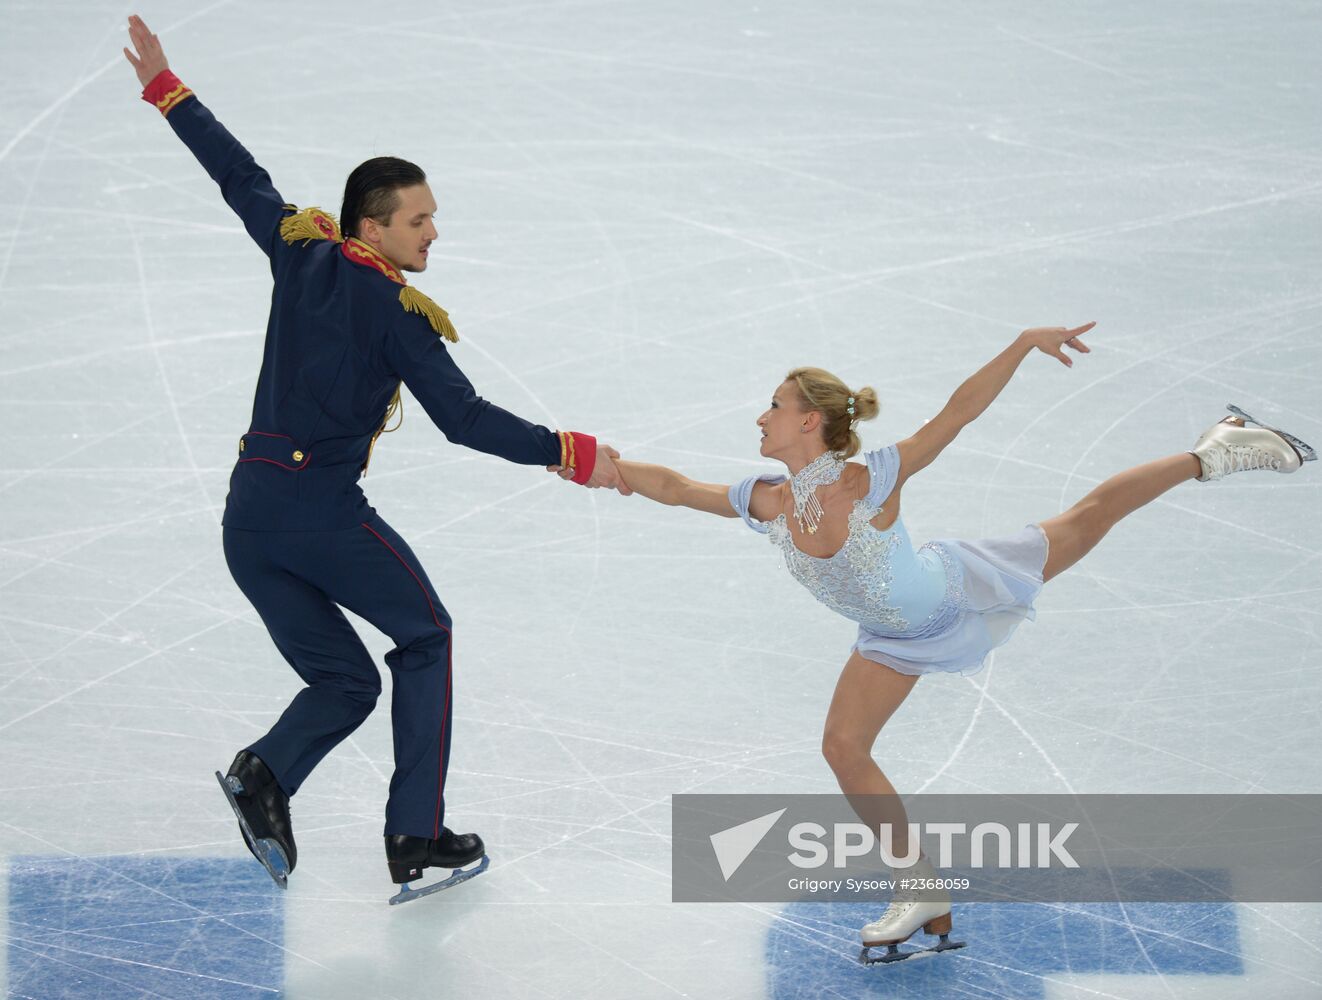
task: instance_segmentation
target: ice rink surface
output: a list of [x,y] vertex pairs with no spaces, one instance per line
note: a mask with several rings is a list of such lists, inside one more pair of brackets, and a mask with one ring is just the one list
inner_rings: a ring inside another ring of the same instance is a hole
[[[312,776],[293,802],[301,864],[283,897],[247,856],[211,774],[271,724],[298,684],[227,573],[218,543],[228,472],[248,417],[270,294],[267,264],[121,60],[126,7],[109,3],[5,2],[0,47],[7,83],[0,105],[0,410],[9,429],[0,466],[0,837],[0,977],[10,997],[571,998],[770,997],[1318,998],[1322,993],[1322,906],[956,908],[968,950],[890,970],[853,966],[859,913],[846,908],[671,904],[668,797],[679,792],[833,792],[819,749],[821,720],[854,632],[795,585],[766,541],[734,522],[567,486],[554,477],[451,446],[410,400],[403,428],[380,443],[365,487],[376,508],[413,544],[456,622],[456,714],[447,821],[487,839],[492,870],[452,893],[391,909],[379,833],[392,752],[386,704]],[[1316,3],[747,3],[605,2],[388,4],[163,1],[141,8],[181,77],[269,170],[287,201],[337,210],[345,174],[366,156],[395,153],[423,164],[439,202],[440,239],[416,284],[449,310],[463,338],[453,354],[485,396],[538,423],[595,432],[631,457],[672,464],[697,479],[727,483],[763,468],[754,421],[788,367],[816,363],[881,393],[883,416],[864,430],[868,448],[908,435],[1024,326],[1100,322],[1074,369],[1032,356],[990,410],[904,492],[912,537],[997,535],[1058,512],[1115,470],[1189,446],[1229,401],[1322,445],[1322,129],[1322,10]],[[1287,478],[1261,474],[1181,487],[1130,519],[1039,599],[1039,613],[979,676],[926,678],[880,737],[876,756],[902,792],[1317,792],[1322,690],[1322,468]]]

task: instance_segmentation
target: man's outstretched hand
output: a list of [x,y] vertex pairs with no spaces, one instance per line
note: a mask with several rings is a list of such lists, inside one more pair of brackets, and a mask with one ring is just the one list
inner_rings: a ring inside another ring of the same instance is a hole
[[123,50],[126,57],[133,66],[140,82],[144,88],[158,75],[169,67],[157,36],[151,32],[141,18],[137,15],[132,15],[128,20],[130,38],[136,51],[136,57],[126,46]]
[[[607,445],[599,445],[595,464],[592,476],[584,485],[590,488],[604,487],[614,489],[624,496],[632,495],[633,491],[627,485],[613,461],[621,456],[616,449]],[[571,468],[563,468],[558,465],[548,465],[547,471],[557,473],[562,479],[571,480],[576,471]]]

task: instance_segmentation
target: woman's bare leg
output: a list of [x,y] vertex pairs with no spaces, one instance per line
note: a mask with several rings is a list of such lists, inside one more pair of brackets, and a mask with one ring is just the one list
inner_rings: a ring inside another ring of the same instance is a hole
[[1180,483],[1196,478],[1201,472],[1200,460],[1192,453],[1180,453],[1137,466],[1107,479],[1068,510],[1041,523],[1049,543],[1049,554],[1042,574],[1045,582],[1076,563],[1094,547],[1116,523],[1134,511],[1150,502]]
[[869,660],[854,651],[840,675],[826,720],[823,738],[823,754],[837,777],[840,787],[863,822],[876,832],[881,824],[890,824],[893,832],[892,844],[888,845],[892,857],[905,858],[908,852],[908,821],[904,807],[893,786],[872,757],[872,748],[880,731],[912,689],[918,678],[900,673],[886,666]]

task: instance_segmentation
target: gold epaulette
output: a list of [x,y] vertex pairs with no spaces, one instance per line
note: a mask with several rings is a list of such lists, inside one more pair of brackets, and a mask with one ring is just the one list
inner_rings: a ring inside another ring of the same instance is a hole
[[[316,207],[309,207],[300,211],[295,211],[280,222],[280,233],[285,242],[290,245],[301,241],[305,246],[309,241],[328,239],[340,244],[343,240],[338,224],[332,215]],[[286,204],[285,209],[294,210],[296,206]]]
[[435,332],[451,343],[458,342],[459,337],[448,316],[447,312],[426,295],[412,286],[406,285],[400,289],[399,300],[406,311],[420,313],[426,318]]

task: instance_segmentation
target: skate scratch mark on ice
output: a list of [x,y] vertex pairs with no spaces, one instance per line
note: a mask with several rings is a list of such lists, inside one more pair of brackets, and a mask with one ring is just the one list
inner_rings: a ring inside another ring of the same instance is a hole
[[200,920],[213,920],[247,937],[251,938],[285,954],[302,960],[324,971],[331,972],[330,968],[286,946],[266,938],[247,929],[231,923],[194,905],[183,898],[173,896],[153,886],[148,885],[118,870],[97,863],[94,857],[80,854],[69,850],[32,831],[17,828],[0,819],[0,825],[16,833],[41,843],[74,861],[79,861],[101,871],[105,874],[129,883],[197,914]]
[[[7,689],[12,683],[21,677],[26,676],[37,666],[26,651],[23,645],[18,642],[5,624],[5,620],[15,620],[4,616],[0,616],[0,629],[4,634],[10,646],[18,652],[27,669],[4,684],[0,686],[0,693]],[[38,627],[43,627],[41,623],[33,622],[25,624],[31,624]],[[6,662],[6,666],[11,665]]]
[[84,683],[21,714],[5,722],[0,724],[0,731],[4,731],[21,722],[137,666],[226,625],[238,617],[234,616],[211,624],[184,637]]
[[[1022,735],[1045,762],[1053,774],[1073,797],[1077,798],[1079,794],[1051,757],[1014,715],[1007,710],[994,696],[987,692],[987,697],[993,707],[1003,715]],[[1119,898],[1122,894],[1116,891],[1117,903],[1134,944],[1154,975],[1161,975],[1130,917],[1129,912],[1123,900]],[[1103,861],[1113,888],[1117,888],[1111,875],[1111,869],[1103,854]],[[1165,985],[1165,976],[1161,980]]]
[[[595,743],[610,747],[642,752],[650,755],[673,758],[679,762],[688,764],[709,762],[712,758],[708,755],[688,754],[660,749],[645,743],[632,743],[591,736],[577,730],[564,732],[560,734],[581,741]],[[485,725],[525,730],[545,735],[546,729],[501,719],[485,719]],[[730,752],[735,753],[747,752],[745,746],[721,741],[705,740],[704,746],[728,746],[741,748]],[[796,739],[781,746],[800,746],[808,740]],[[565,724],[574,725],[570,722]]]
[[[127,966],[154,970],[211,982],[245,987],[266,993],[279,994],[279,989],[180,968],[135,960],[111,954],[104,954],[53,942],[31,940],[11,935],[9,942],[30,945],[43,951],[52,950]],[[203,919],[216,919],[213,915],[209,914]],[[107,936],[107,940],[115,941],[119,939]],[[153,996],[166,996],[161,994],[152,993]],[[218,921],[228,924],[227,920]]]
[[1153,228],[1159,228],[1216,214],[1294,200],[1322,189],[1322,182],[1314,182],[1285,191],[1196,209],[1076,230],[1057,235],[1023,240],[987,249],[962,253],[850,275],[848,280],[832,289],[823,289],[808,296],[753,309],[677,331],[676,336],[684,336],[714,325],[724,325],[763,314],[777,312],[812,299],[840,295],[872,285],[891,277],[947,267],[954,264],[1001,258],[1055,248],[1105,237]]
[[[150,522],[156,524],[181,518],[190,518],[204,512],[209,513],[214,511],[215,505],[209,504],[202,508],[190,508],[172,513],[156,512],[146,514],[140,517],[107,525],[98,525],[9,540],[11,544],[21,544],[50,541],[84,535],[89,536],[70,548],[61,551],[60,555],[68,555],[127,528]],[[57,563],[57,557],[40,558],[37,564],[14,575],[0,583],[0,589],[11,587],[15,583],[49,565]],[[150,496],[153,491],[142,491],[139,496]],[[177,499],[168,503],[167,507],[178,503]]]
[[[817,742],[816,738],[762,749],[758,757],[751,757],[746,749],[733,750],[723,754],[698,757],[628,771],[612,772],[611,780],[645,777],[653,777],[690,770],[695,764],[722,767],[721,773],[715,777],[723,779],[736,772],[746,772],[783,778],[794,778],[794,774],[749,766],[750,762],[775,757],[802,753]],[[534,787],[491,796],[474,801],[470,805],[488,805],[552,791],[576,790],[587,786],[588,782],[583,780],[565,782],[561,780],[539,779],[473,772],[465,769],[461,773],[467,775],[517,781],[520,785],[530,785]],[[542,822],[553,822],[572,826],[580,824],[571,820],[554,821],[543,818]],[[663,840],[668,834],[657,833]],[[650,748],[639,748],[651,752]]]
[[1151,82],[1146,78],[1135,76],[1089,60],[1069,51],[1057,48],[1041,41],[1008,29],[1002,25],[997,25],[998,30],[1003,34],[1029,45],[1108,74],[1139,84],[1147,84]]
[[[199,565],[210,560],[209,554],[198,558],[185,567],[110,615],[104,617],[93,629],[85,631],[34,664],[37,668],[60,656],[83,639],[95,636],[105,627],[141,605],[152,597],[171,586],[174,582],[194,571]],[[5,689],[0,686],[0,693]]]
[[837,269],[818,261],[813,261],[777,247],[747,237],[729,228],[713,225],[663,210],[655,213],[661,217],[667,218],[702,231],[714,234],[739,243],[761,250],[788,261],[798,263],[810,268],[837,276],[841,274]]
[[[1283,922],[1273,917],[1269,910],[1255,905],[1240,903],[1239,906],[1248,909],[1261,919],[1272,925],[1278,930],[1295,939],[1297,944],[1316,954],[1322,955],[1322,948],[1298,932],[1291,923]],[[1294,977],[1317,986],[1322,986],[1322,981],[1307,979],[1296,970],[1287,968],[1274,963],[1267,962],[1259,957],[1245,954],[1236,956],[1245,963],[1262,964],[1288,973]]]
[[379,779],[382,784],[388,784],[390,779],[377,764],[362,748],[362,747],[351,734],[345,741],[354,752],[366,763]]
[[[1039,612],[1040,615],[1061,616],[1079,614],[1091,614],[1103,612],[1121,612],[1133,610],[1156,610],[1229,604],[1241,604],[1265,602],[1275,602],[1281,599],[1322,593],[1322,588],[1304,588],[1296,590],[1267,592],[1255,592],[1243,595],[1176,602],[1145,603],[1139,608],[1131,604],[1111,606],[1072,607]],[[1301,566],[1320,558],[1320,553],[1312,555],[1302,563],[1293,565],[1289,572],[1293,573]],[[1097,580],[1106,581],[1107,577],[1093,576]],[[1115,580],[1117,584],[1130,581]]]
[[[32,197],[38,185],[38,180],[44,176],[46,163],[52,143],[52,137],[48,136],[35,165],[26,172],[30,179],[23,201],[15,217],[13,233],[3,263],[0,267],[0,292],[5,286],[15,250],[19,244],[26,220]],[[64,116],[64,109],[62,104],[56,124],[57,129]],[[100,39],[93,49],[93,54],[100,44]],[[0,153],[0,160],[3,160],[5,153]],[[103,34],[102,39],[107,36]]]
[[[601,531],[600,514],[594,490],[588,490],[588,499],[593,523],[592,542],[592,559],[590,576],[586,585],[578,588],[579,599],[574,616],[565,635],[572,636],[580,614],[586,607],[599,579],[601,547]],[[537,394],[510,369],[469,337],[466,341],[471,348],[476,351],[502,372],[545,414],[551,427],[563,428],[556,416]],[[508,499],[527,491],[518,491]],[[554,481],[564,483],[556,476]]]
[[607,950],[588,938],[578,933],[573,929],[572,921],[562,921],[557,925],[558,929],[579,941],[593,950],[600,953],[607,958],[623,965],[645,978],[654,982],[676,996],[686,997],[689,995],[682,992],[671,984],[663,980],[637,965],[631,962],[622,954]]
[[[166,412],[166,408],[162,406],[149,410],[145,415],[138,417],[98,435],[91,436],[76,447],[56,455],[0,486],[1,494],[35,476],[66,460],[146,424],[152,423]],[[226,393],[237,384],[250,382],[250,376],[245,375],[217,386],[194,399],[193,403],[199,403],[214,395]],[[77,530],[35,537],[48,538],[80,533]]]
[[497,508],[508,502],[537,491],[547,489],[557,482],[562,482],[558,478],[543,473],[543,477],[538,479],[534,484],[475,506],[466,511],[428,529],[412,534],[415,540],[429,537],[467,519]]
[[201,608],[206,611],[218,615],[236,615],[254,624],[260,621],[254,608],[236,608],[224,607],[201,599],[190,594],[183,593],[172,595],[186,603]]
[[[1169,932],[1158,926],[1142,926],[1142,931],[1151,937],[1160,938],[1223,955],[1246,964],[1253,962],[1263,967],[1286,974],[1295,979],[1315,985],[1322,985],[1322,981],[1310,980],[1294,968],[1263,958],[1252,958],[1249,954],[1236,952],[1211,944],[1207,941]],[[1040,903],[1036,904],[1066,913],[1085,913],[1089,918],[1101,923],[1106,923],[1119,927],[1127,927],[1126,922],[1114,919],[1105,913],[1086,909],[1074,910],[1067,904]],[[1202,884],[1215,891],[1223,890],[1225,886],[1204,882]],[[1312,951],[1321,951],[1310,942],[1306,942]],[[1166,859],[1154,857],[1159,867]],[[1234,903],[1234,907],[1244,907],[1248,904]]]
[[[577,588],[575,605],[566,625],[562,625],[564,635],[569,638],[574,636],[584,613],[592,606],[592,599],[600,579],[601,525],[599,506],[595,494],[589,494],[589,507],[592,518],[592,561],[587,585]],[[529,165],[545,173],[546,165],[532,154],[531,147],[511,140],[508,136],[491,128],[486,117],[474,118],[465,116],[470,124],[478,130],[487,134]],[[475,349],[495,365],[548,416],[551,427],[565,427],[551,410],[525,382],[504,364],[486,352],[479,344],[474,344]],[[596,215],[588,208],[588,212],[593,218],[597,231],[612,251],[616,260],[623,262],[623,256],[610,240]],[[626,288],[632,286],[632,277],[626,266],[623,280]]]
[[[579,770],[583,776],[583,782],[590,787],[594,786],[618,808],[626,810],[626,815],[639,819],[654,835],[660,836],[660,832],[635,812],[629,812],[629,806],[623,801],[622,797],[607,787],[596,770],[587,766],[579,756],[572,751],[559,734],[549,728],[542,727],[541,731],[551,738],[560,749]],[[539,723],[542,721],[528,704],[520,700],[516,701],[527,717]]]
[[[1135,413],[1152,402],[1166,396],[1185,383],[1200,378],[1203,372],[1222,366],[1245,354],[1257,353],[1280,341],[1303,337],[1312,331],[1302,328],[1289,330],[1264,340],[1254,337],[1247,346],[1215,358],[1169,381],[1122,412],[1107,426],[1079,451],[1061,489],[1057,505],[1063,505],[1074,473],[1098,445],[1105,441],[1116,428],[1132,419]],[[1136,361],[1115,372],[1096,381],[1086,388],[1090,388],[1119,377],[1155,359],[1149,358]],[[1176,344],[1156,356],[1161,357],[1178,350],[1184,358],[1188,345]],[[1304,551],[1311,551],[1299,546],[1295,546]],[[1216,334],[1209,334],[1208,339]]]
[[980,685],[969,678],[965,678],[979,693],[972,715],[966,728],[948,757],[934,773],[920,785],[914,794],[922,794],[946,772],[963,751],[982,715],[995,663],[995,649],[988,656],[987,667],[984,677],[984,682]]
[[[1047,407],[1038,411],[1033,418],[1021,426],[1017,434],[996,456],[989,452],[980,452],[990,457],[997,457],[997,463],[987,478],[984,497],[984,513],[991,486],[998,478],[1002,465],[1011,460],[1009,456],[1024,438],[1039,424],[1051,418],[1058,411],[1090,392],[1139,368],[1150,366],[1153,362],[1171,355],[1184,356],[1192,347],[1187,341],[1181,340],[1162,350],[1138,357],[1129,364],[1110,373],[1096,376]],[[1298,335],[1294,331],[1271,338],[1270,343]],[[1217,334],[1209,333],[1192,346],[1199,346]],[[1068,482],[1059,495],[1058,506],[1063,504]],[[1071,476],[1081,462],[1076,460],[1072,469],[1066,475]],[[1248,310],[1240,318],[1244,318],[1258,310]],[[1241,354],[1257,346],[1262,342],[1255,342],[1254,346],[1235,354]],[[983,531],[987,531],[987,523],[984,516]],[[1272,318],[1269,311],[1262,319]],[[1096,483],[1101,481],[1089,478],[1087,481]],[[1212,367],[1213,362],[1203,368]]]
[[84,366],[108,356],[119,360],[129,353],[144,351],[157,351],[162,348],[194,345],[211,341],[256,338],[264,335],[262,330],[250,329],[203,334],[189,337],[154,340],[148,343],[130,344],[121,344],[99,351],[80,353],[76,356],[51,360],[15,368],[0,370],[0,378],[68,367]]
[[[44,952],[25,947],[15,942],[10,942],[12,946],[39,959],[52,962],[58,965],[69,967],[77,976],[90,975],[97,979],[113,983],[117,986],[132,990],[144,996],[160,998],[160,1000],[172,1000],[172,998],[124,981],[97,971],[91,970],[54,956],[47,956]],[[28,1000],[47,1000],[47,998],[39,998],[24,994],[8,994],[12,996],[20,996]]]
[[[1277,383],[1292,378],[1301,383],[1300,389],[1311,393],[1317,382],[1316,366],[1301,367],[1297,370],[1285,372],[1254,368],[1247,365],[1239,365],[1235,374],[1257,376],[1260,380],[1255,386],[1249,387],[1215,378],[1205,373],[1201,376],[1204,383],[1217,386],[1230,392],[1229,399],[1235,396],[1259,398],[1262,381]],[[1273,400],[1273,412],[1304,422],[1312,423],[1318,419],[1313,411],[1303,411]],[[1274,488],[1317,488],[1315,483],[1304,484],[1296,481],[1289,481],[1279,484]],[[1311,340],[1318,324],[1314,322],[1307,333],[1307,339]],[[1223,484],[1223,489],[1236,485],[1234,480]]]
[[[449,45],[467,44],[475,46],[494,57],[496,49],[506,49],[519,54],[531,53],[566,57],[571,60],[637,69],[654,70],[681,75],[749,83],[760,86],[765,84],[764,77],[706,69],[691,66],[679,66],[639,59],[632,55],[616,56],[551,46],[535,45],[485,37],[432,32],[418,29],[409,29],[407,39],[429,38],[442,40]],[[366,28],[357,24],[354,29],[360,32],[365,30],[380,34],[397,35],[399,31],[392,24]],[[785,68],[790,69],[804,66],[806,60],[788,60]],[[592,109],[600,116],[600,109]]]
[[[163,356],[156,345],[155,329],[150,299],[150,290],[140,240],[132,220],[126,217],[125,226],[132,246],[138,274],[143,320],[152,355],[165,392],[166,400],[178,434],[183,453],[192,472],[199,493],[205,503],[209,502],[206,483],[193,452],[190,436],[184,428],[176,399]],[[210,511],[213,520],[218,526],[221,520],[215,511]]]
[[[1021,710],[1061,724],[1063,729],[1076,728],[1141,749],[1149,753],[1165,756],[1183,763],[1193,764],[1197,768],[1232,781],[1244,781],[1241,777],[1198,758],[1190,757],[1160,746],[1126,736],[1115,730],[1090,725],[1072,718],[1029,706],[1023,706]],[[1271,793],[1271,789],[1250,778],[1247,782],[1247,788],[1254,792]],[[1187,703],[1188,694],[1182,693],[1171,698],[1182,704]]]
[[[609,817],[597,823],[583,825],[582,829],[566,838],[553,844],[547,844],[509,860],[502,867],[511,867],[553,848],[565,845],[577,840],[590,833],[609,828],[623,819],[636,818],[641,811],[664,805],[671,798],[668,793],[645,801],[637,807],[619,815]],[[689,792],[713,781],[724,780],[731,771],[725,770],[680,789],[684,792]],[[530,792],[523,792],[512,795],[495,797],[494,801],[505,801],[533,794],[542,794],[542,789]],[[696,761],[707,765],[713,762],[708,758],[700,758]],[[576,783],[569,783],[563,787],[572,788]],[[470,805],[477,806],[484,803],[479,801]],[[663,839],[669,839],[663,834],[656,834]],[[564,825],[572,825],[571,821],[566,820]],[[658,769],[656,773],[663,773],[665,769]]]
[[[184,182],[169,179],[142,169],[129,162],[102,154],[88,144],[60,139],[57,135],[52,135],[51,142],[81,159],[98,163],[112,170],[142,178],[142,182],[137,184],[108,185],[101,190],[103,194],[112,195],[135,190],[152,192],[158,197],[153,199],[154,204],[160,204],[159,193],[166,189],[182,198],[191,201],[208,212],[231,221],[227,224],[206,223],[193,220],[167,219],[136,213],[131,217],[137,221],[182,228],[196,233],[225,233],[247,239],[247,232],[242,224],[234,220],[234,215],[218,206],[212,193],[203,194],[197,187]],[[75,214],[80,218],[92,216],[109,218],[118,221],[120,213],[81,207],[77,210],[48,207],[44,211],[56,213]],[[190,177],[196,177],[192,154],[187,157]]]
[[[97,635],[101,628],[130,611],[162,589],[170,585],[181,576],[196,568],[201,562],[206,561],[204,557],[130,604],[111,615],[105,616],[91,631],[70,629],[62,630],[74,636],[62,646],[39,661],[33,662],[24,670],[0,686],[0,694],[19,681],[31,675],[36,670],[60,656],[69,649],[86,639],[93,638],[119,646],[119,639],[115,637]],[[43,628],[50,627],[42,623],[34,621],[24,623]]]
[[[1189,347],[1185,342],[1176,343],[1157,354],[1138,359],[1115,372],[1096,378],[1043,411],[1022,427],[1009,446],[1003,449],[984,488],[984,531],[987,523],[985,512],[990,496],[991,485],[999,476],[1000,469],[1009,454],[1036,424],[1050,416],[1053,411],[1089,391],[1136,368],[1145,366],[1155,359],[1169,354],[1185,352]],[[1076,459],[1073,466],[1066,474],[1057,506],[1064,510],[1066,493],[1079,466],[1087,455],[1106,434],[1097,437]],[[1198,376],[1202,371],[1254,350],[1264,342],[1256,341],[1252,345],[1208,363],[1197,370],[1182,376],[1173,384],[1177,385],[1188,379]],[[1156,499],[1155,503],[1188,513],[1196,517],[1227,523],[1204,512],[1193,510],[1171,500],[1168,495]],[[1312,550],[1291,541],[1270,536],[1242,525],[1234,525],[1241,531],[1271,540],[1283,546],[1312,554]],[[1107,433],[1139,408],[1170,390],[1169,385],[1130,409],[1121,419],[1113,422]],[[1140,601],[1128,599],[1114,588],[1107,588],[1116,599],[1127,600],[1137,609],[1141,609]],[[1287,331],[1265,342],[1271,343],[1297,336],[1300,331]],[[1215,333],[1209,333],[1202,340],[1210,339]],[[1084,569],[1084,573],[1091,579],[1096,579]]]
[[722,409],[705,414],[686,423],[668,427],[664,430],[643,439],[630,441],[629,448],[635,448],[649,446],[672,436],[719,419],[728,415],[760,405],[756,400],[745,400]]
[[[117,52],[112,59],[95,71],[79,80],[66,92],[49,105],[17,132],[0,151],[0,161],[4,160],[14,148],[42,122],[97,79],[116,67],[122,67],[131,73],[132,69],[122,53]],[[234,0],[217,0],[217,2],[198,10],[174,23],[157,34],[163,34],[177,29],[221,7],[229,5]]]
[[[104,927],[98,927],[100,931],[110,930],[123,931],[132,928],[167,926],[173,924],[192,924],[197,922],[198,917],[182,917],[136,921],[123,921]],[[122,942],[122,938],[105,933],[98,933],[91,930],[63,927],[60,932],[94,940]],[[264,909],[242,909],[217,915],[223,918],[234,918],[259,915],[268,911]],[[26,928],[38,928],[42,926],[25,922],[11,922],[11,926],[20,926]]]
[[[1308,561],[1317,558],[1322,553],[1280,537],[1252,529],[1243,524],[1214,516],[1208,513],[1170,501],[1166,501],[1165,505],[1192,516],[1231,528],[1241,532],[1305,554],[1309,557]],[[1162,502],[1165,498],[1159,498],[1158,502]]]

